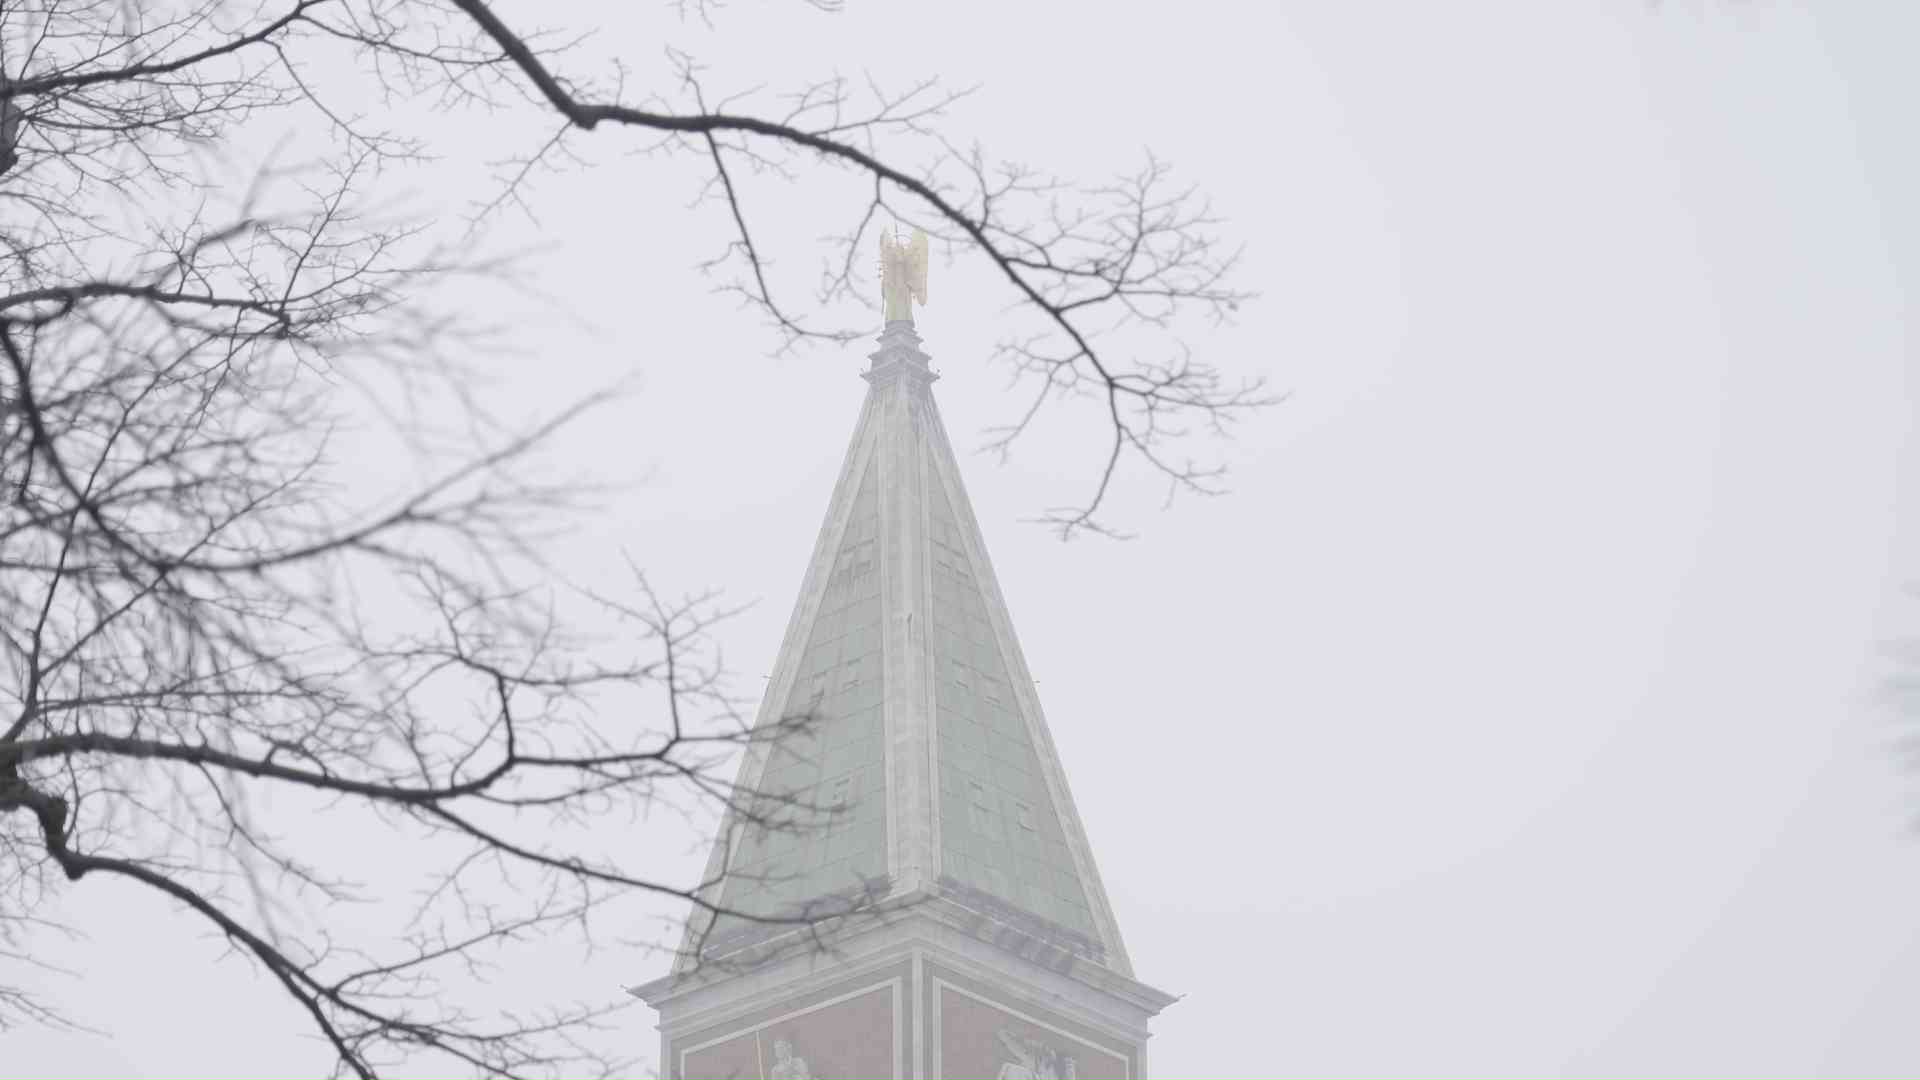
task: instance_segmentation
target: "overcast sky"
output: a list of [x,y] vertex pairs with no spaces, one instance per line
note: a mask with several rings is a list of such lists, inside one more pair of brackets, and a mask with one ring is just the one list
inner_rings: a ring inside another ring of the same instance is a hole
[[[854,1],[832,18],[793,3],[736,3],[707,31],[642,4],[538,4],[549,26],[604,25],[597,49],[626,56],[643,86],[670,42],[713,62],[712,85],[781,88],[832,70],[983,85],[949,122],[953,134],[1072,178],[1130,171],[1149,147],[1207,192],[1247,248],[1243,284],[1263,294],[1234,326],[1188,339],[1226,371],[1267,375],[1292,398],[1239,429],[1229,497],[1158,506],[1158,489],[1131,485],[1119,509],[1139,540],[1061,542],[1019,519],[1084,493],[1100,448],[1070,421],[1044,430],[1005,466],[966,451],[1019,407],[985,357],[1006,326],[1002,288],[976,264],[936,265],[919,329],[942,377],[935,390],[1138,976],[1185,998],[1161,1015],[1149,1053],[1155,1074],[1913,1074],[1920,1071],[1920,776],[1895,764],[1895,720],[1874,700],[1885,640],[1920,629],[1913,437],[1920,163],[1913,132],[1920,8],[1908,3],[1673,2],[1312,4]],[[722,633],[743,687],[769,669],[861,400],[865,345],[770,359],[771,337],[689,270],[726,240],[717,212],[685,213],[691,174],[617,152],[612,141],[586,165],[537,188],[540,283],[581,318],[529,304],[519,358],[494,374],[532,412],[619,377],[637,389],[565,436],[563,467],[619,482],[617,498],[561,548],[581,577],[616,572],[623,547],[674,592],[716,585],[759,604]],[[107,1036],[12,1031],[0,1037],[0,1075],[309,1075],[327,1062],[293,1005],[155,896],[89,880],[63,912],[92,935],[55,957],[83,977],[44,985]],[[663,972],[662,958],[609,948],[512,973],[565,997],[610,995]],[[698,873],[698,840],[665,822],[634,831],[652,865]],[[776,234],[804,242],[832,228],[772,186],[756,212]],[[445,136],[478,155],[521,135],[469,116]],[[652,1060],[652,1014],[626,1015],[636,1052]],[[810,283],[813,250],[790,252]]]

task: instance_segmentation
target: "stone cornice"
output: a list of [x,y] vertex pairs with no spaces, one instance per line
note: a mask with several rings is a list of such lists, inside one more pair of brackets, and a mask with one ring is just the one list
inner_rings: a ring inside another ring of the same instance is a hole
[[1079,935],[1015,911],[944,881],[930,888],[886,899],[870,917],[856,917],[812,935],[807,929],[789,930],[734,951],[713,967],[671,974],[628,990],[660,1010],[688,994],[736,979],[744,972],[771,969],[827,951],[835,952],[868,935],[898,940],[935,941],[928,929],[942,927],[989,946],[1017,967],[1031,965],[1109,996],[1149,1018],[1180,998],[1113,970],[1082,954],[1085,950]]

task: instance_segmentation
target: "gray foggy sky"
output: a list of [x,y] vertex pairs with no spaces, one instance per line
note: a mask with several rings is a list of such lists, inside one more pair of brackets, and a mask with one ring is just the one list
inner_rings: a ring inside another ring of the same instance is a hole
[[[1264,294],[1232,327],[1187,338],[1228,372],[1268,374],[1292,399],[1238,429],[1229,497],[1158,506],[1159,488],[1136,477],[1119,506],[1137,541],[1060,543],[1022,518],[1085,493],[1101,448],[1085,417],[1061,413],[1002,466],[965,456],[964,475],[1138,976],[1186,998],[1158,1020],[1149,1058],[1155,1074],[1907,1074],[1919,1071],[1920,777],[1895,766],[1892,721],[1874,699],[1881,641],[1920,629],[1913,487],[1914,301],[1920,278],[1914,4],[1663,3],[1343,5],[851,2],[834,18],[788,3],[735,4],[707,31],[654,8],[580,1],[538,5],[548,26],[604,26],[595,50],[627,56],[637,85],[659,80],[666,42],[711,61],[714,87],[787,87],[833,70],[984,85],[948,122],[953,135],[1072,178],[1130,172],[1148,147],[1205,190],[1247,248],[1243,284]],[[674,592],[716,585],[759,604],[721,633],[743,687],[769,668],[861,399],[865,344],[768,359],[772,337],[688,269],[726,242],[718,209],[686,213],[692,169],[655,165],[615,135],[534,192],[537,282],[579,318],[530,302],[515,316],[526,357],[500,359],[493,389],[533,413],[616,378],[635,378],[632,396],[583,420],[551,455],[553,467],[618,483],[607,511],[560,541],[562,566],[589,581],[620,573],[622,547]],[[327,1062],[290,1002],[151,894],[89,881],[64,910],[92,938],[47,948],[81,978],[40,983],[108,1037],[31,1031],[0,1035],[0,1074],[313,1074]],[[980,266],[936,261],[919,329],[942,377],[934,391],[960,450],[1018,408],[986,357],[1010,299]],[[592,998],[659,975],[664,958],[609,946],[590,957],[534,957],[511,981]],[[813,282],[814,189],[763,185],[755,212],[802,287]],[[652,865],[699,873],[699,839],[668,820],[612,823]],[[540,136],[467,116],[444,134],[457,154],[498,158]],[[651,1060],[652,1014],[634,1009],[622,1035]],[[471,177],[421,196],[454,204],[487,191]]]

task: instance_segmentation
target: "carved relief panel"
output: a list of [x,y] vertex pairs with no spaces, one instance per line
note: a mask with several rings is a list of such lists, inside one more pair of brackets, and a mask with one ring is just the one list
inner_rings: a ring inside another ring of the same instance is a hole
[[903,1002],[903,979],[894,978],[783,1010],[771,1010],[687,1039],[673,1050],[679,1078],[752,1078],[756,1080],[831,1080],[835,1078],[898,1077],[903,1061],[899,1019]]
[[1135,1076],[1133,1052],[1049,1015],[996,1001],[985,987],[965,987],[936,976],[932,980],[934,1077],[977,1077],[997,1080],[1131,1080]]

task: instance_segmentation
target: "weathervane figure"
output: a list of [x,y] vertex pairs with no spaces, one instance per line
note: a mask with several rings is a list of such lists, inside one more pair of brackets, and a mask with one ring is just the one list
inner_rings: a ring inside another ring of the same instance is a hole
[[922,231],[915,229],[910,240],[901,240],[890,231],[884,230],[879,233],[883,306],[887,322],[912,321],[912,301],[924,306],[927,300],[928,239]]

